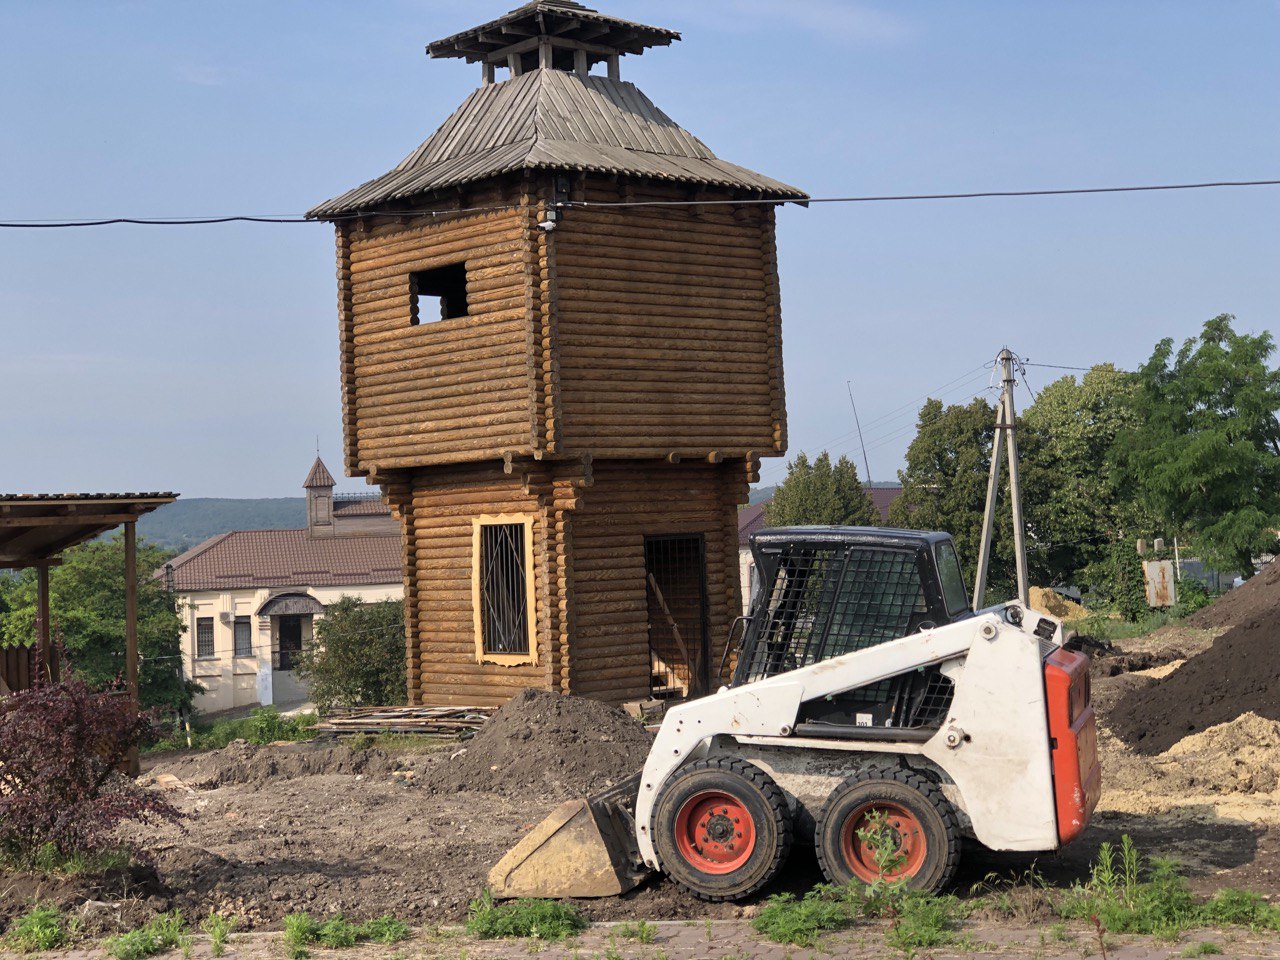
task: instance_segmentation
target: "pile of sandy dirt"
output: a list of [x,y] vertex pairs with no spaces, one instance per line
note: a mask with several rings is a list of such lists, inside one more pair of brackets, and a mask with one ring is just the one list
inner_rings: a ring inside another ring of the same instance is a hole
[[1262,617],[1273,617],[1280,609],[1280,563],[1271,562],[1242,586],[1232,590],[1188,618],[1187,623],[1192,627],[1204,629],[1238,626]]
[[597,701],[527,688],[495,712],[475,736],[447,762],[434,765],[423,785],[435,792],[477,791],[515,797],[547,793],[565,798],[596,793],[641,770],[653,739],[640,724],[622,711]]
[[257,789],[271,782],[325,774],[377,776],[391,773],[399,767],[399,760],[377,749],[354,751],[345,745],[311,741],[307,742],[274,744],[267,748],[237,741],[223,749],[175,758],[158,765],[155,772],[172,775],[189,787],[206,791],[235,783]]
[[1064,621],[1082,619],[1088,616],[1088,611],[1081,605],[1060,594],[1051,588],[1037,587],[1031,587],[1029,591],[1030,606],[1040,612]]
[[1141,687],[1135,687],[1120,698],[1106,719],[1111,730],[1140,754],[1149,755],[1161,754],[1185,737],[1231,721],[1250,711],[1268,720],[1280,720],[1280,658],[1277,654],[1278,631],[1271,615],[1238,625],[1217,638],[1207,650],[1193,657],[1165,677]]

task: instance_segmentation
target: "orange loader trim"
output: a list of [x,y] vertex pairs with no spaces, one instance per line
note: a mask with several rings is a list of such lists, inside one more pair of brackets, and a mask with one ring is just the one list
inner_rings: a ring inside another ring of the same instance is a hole
[[1097,746],[1096,717],[1090,702],[1089,660],[1087,656],[1059,648],[1045,659],[1045,682],[1057,821],[1060,844],[1068,844],[1083,831],[1100,798],[1101,772]]

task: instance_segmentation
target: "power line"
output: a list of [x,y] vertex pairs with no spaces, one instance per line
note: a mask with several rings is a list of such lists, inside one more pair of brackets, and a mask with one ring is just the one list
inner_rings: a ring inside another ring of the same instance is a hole
[[[0,220],[0,228],[21,229],[50,229],[79,228],[114,225],[185,226],[239,223],[294,224],[357,220],[372,216],[411,217],[425,216],[438,217],[471,213],[515,209],[520,205],[508,204],[438,211],[424,210],[368,210],[311,218],[301,214],[266,215],[244,214],[216,216],[168,217],[53,218]],[[951,193],[818,197],[795,201],[806,204],[887,202],[1033,197],[1190,190],[1238,187],[1278,186],[1280,180],[1250,180],[1100,187],[981,191]],[[724,205],[778,205],[787,201],[775,199],[749,198],[728,200],[648,201],[565,201],[555,205],[561,207],[702,207]]]

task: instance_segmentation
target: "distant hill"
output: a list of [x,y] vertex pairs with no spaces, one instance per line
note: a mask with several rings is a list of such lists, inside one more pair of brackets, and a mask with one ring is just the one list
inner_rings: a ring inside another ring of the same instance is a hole
[[306,525],[306,509],[304,497],[259,499],[201,498],[182,499],[160,508],[138,521],[138,532],[140,537],[174,551],[183,551],[219,534],[235,530],[300,528]]
[[765,487],[755,487],[750,490],[748,505],[754,505],[771,499],[778,485],[770,485]]

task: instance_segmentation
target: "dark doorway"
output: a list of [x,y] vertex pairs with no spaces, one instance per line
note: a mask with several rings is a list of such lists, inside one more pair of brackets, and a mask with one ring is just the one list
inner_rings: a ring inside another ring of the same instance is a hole
[[648,607],[648,625],[651,671],[651,695],[657,699],[683,699],[704,695],[709,689],[710,661],[706,580],[705,540],[702,535],[654,536],[644,538]]
[[288,671],[294,669],[298,658],[302,650],[302,615],[281,615],[279,619],[278,626],[279,648],[279,670]]

